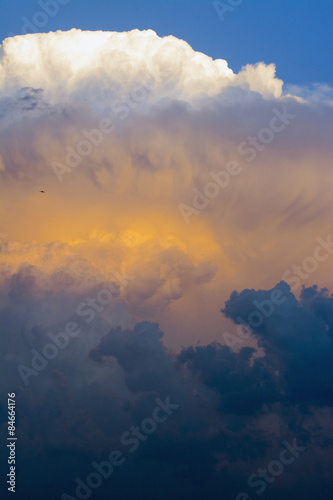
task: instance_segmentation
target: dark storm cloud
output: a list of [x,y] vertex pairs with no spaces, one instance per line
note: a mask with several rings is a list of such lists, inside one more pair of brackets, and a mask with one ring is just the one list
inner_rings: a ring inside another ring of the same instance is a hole
[[[16,391],[20,406],[17,424],[20,449],[21,484],[38,499],[59,499],[64,492],[75,498],[76,476],[84,480],[91,471],[91,463],[106,460],[111,450],[120,449],[127,461],[93,494],[97,498],[138,498],[138,491],[147,498],[219,499],[225,495],[233,499],[242,490],[255,494],[247,485],[247,477],[278,456],[283,439],[307,447],[308,451],[275,484],[269,484],[271,499],[281,495],[288,499],[301,492],[304,499],[310,499],[320,484],[325,492],[329,484],[329,475],[325,465],[331,454],[330,427],[325,413],[332,402],[331,378],[332,366],[332,326],[333,300],[327,291],[311,287],[304,289],[298,302],[284,282],[271,290],[245,290],[239,293],[234,292],[226,303],[223,313],[235,320],[241,316],[246,319],[254,309],[253,302],[259,303],[269,311],[267,303],[276,289],[282,290],[286,300],[257,328],[251,328],[263,352],[257,357],[253,348],[243,347],[238,353],[217,343],[185,348],[178,354],[168,351],[163,344],[163,334],[156,323],[140,322],[132,329],[112,328],[107,334],[95,335],[102,325],[97,321],[76,340],[75,349],[69,346],[26,388],[13,377],[18,357],[5,359],[7,368],[12,365],[12,390]],[[121,442],[122,434],[152,415],[157,397],[164,401],[168,398],[179,407],[152,435],[148,435],[133,455]],[[16,345],[16,353],[26,350],[21,334],[26,314],[21,308],[33,291],[34,281],[20,275],[12,284],[16,303],[20,302],[15,319],[7,316]],[[36,327],[29,340],[39,349],[47,339],[45,329]],[[314,460],[322,462],[324,469],[313,473],[311,480],[303,477],[304,471],[312,467]],[[3,410],[2,436],[6,431],[6,414]],[[26,497],[18,490],[17,499]]]
[[189,347],[179,355],[180,362],[187,363],[193,373],[202,378],[205,384],[212,388],[220,394],[219,408],[221,412],[244,415],[255,415],[263,406],[280,400],[281,396],[278,390],[278,377],[272,372],[272,368],[264,358],[256,359],[251,361],[254,349],[247,347],[243,348],[239,353],[232,352],[229,347],[223,346],[216,343],[206,346]]
[[[332,305],[333,301],[327,290],[319,290],[315,287],[303,288],[299,303],[291,292],[289,285],[282,281],[276,288],[268,291],[245,290],[241,293],[233,292],[223,311],[226,316],[238,323],[254,320],[255,316],[251,316],[252,312],[262,310],[263,323],[257,327],[250,323],[258,340],[258,345],[264,349],[268,362],[273,363],[281,376],[285,379],[286,389],[285,400],[294,403],[302,403],[312,405],[333,405],[333,391],[331,383],[333,372]],[[281,292],[280,303],[275,305],[272,301],[273,290]]]
[[124,371],[126,375],[126,383],[129,389],[134,392],[145,391],[161,391],[163,388],[163,394],[167,393],[170,385],[175,376],[172,360],[161,341],[163,334],[159,329],[158,325],[152,323],[146,322],[137,324],[133,331],[129,330],[122,331],[120,328],[111,330],[109,334],[101,340],[100,344],[90,353],[90,357],[95,360],[102,360],[104,356],[113,356]]

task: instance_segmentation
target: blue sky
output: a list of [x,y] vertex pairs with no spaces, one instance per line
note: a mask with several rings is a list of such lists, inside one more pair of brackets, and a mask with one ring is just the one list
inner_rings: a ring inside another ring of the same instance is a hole
[[[154,29],[159,36],[172,35],[185,40],[195,49],[215,58],[226,59],[233,70],[238,72],[242,65],[263,61],[267,63],[275,62],[277,68],[277,74],[285,83],[302,85],[316,82],[333,84],[333,72],[329,57],[333,46],[333,33],[332,26],[333,3],[329,0],[288,0],[243,0],[231,11],[226,13],[223,22],[218,16],[211,0],[129,0],[121,2],[113,0],[69,0],[66,5],[61,5],[57,14],[46,21],[38,30],[44,32],[77,28],[86,30],[127,31],[135,28],[142,29]],[[10,33],[21,34],[25,24],[25,18],[32,22],[43,0],[13,0],[9,2],[1,2],[0,11],[0,35],[1,41]]]

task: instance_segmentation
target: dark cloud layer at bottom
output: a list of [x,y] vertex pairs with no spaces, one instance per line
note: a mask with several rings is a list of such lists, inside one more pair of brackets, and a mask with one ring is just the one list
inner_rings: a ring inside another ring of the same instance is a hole
[[[249,322],[262,354],[255,356],[255,349],[245,346],[235,353],[230,347],[217,343],[185,348],[178,354],[171,353],[164,346],[158,324],[149,322],[138,323],[133,330],[113,328],[105,335],[96,338],[95,345],[78,337],[53,360],[38,377],[32,377],[27,387],[18,381],[16,352],[21,348],[25,314],[22,302],[15,318],[14,341],[9,345],[3,365],[7,375],[2,377],[2,386],[16,392],[17,406],[17,499],[53,500],[62,498],[133,499],[252,499],[265,492],[262,498],[309,499],[328,496],[332,486],[331,474],[333,437],[332,413],[333,399],[332,381],[333,371],[333,296],[315,286],[304,289],[298,301],[286,283],[281,282],[272,290],[247,290],[232,293],[222,312],[236,323]],[[7,438],[7,411],[5,406],[1,408],[2,438]],[[49,340],[42,328],[34,338],[36,348]],[[6,448],[3,456],[4,470],[8,469]],[[110,474],[110,459],[115,461]]]

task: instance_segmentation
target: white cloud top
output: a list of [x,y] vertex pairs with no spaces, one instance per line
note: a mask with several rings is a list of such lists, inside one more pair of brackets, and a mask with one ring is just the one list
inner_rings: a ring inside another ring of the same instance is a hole
[[46,95],[56,102],[74,97],[89,98],[101,103],[112,94],[117,95],[125,93],[137,85],[147,82],[154,86],[153,99],[167,97],[191,102],[199,98],[216,96],[227,88],[237,86],[258,92],[265,97],[280,97],[283,82],[275,77],[275,66],[262,63],[247,66],[241,70],[239,74],[234,74],[224,59],[214,60],[208,56],[194,50],[184,41],[171,36],[160,38],[153,30],[143,31],[135,30],[123,33],[111,32],[85,32],[76,29],[66,32],[31,34],[6,39],[3,43],[0,67],[0,82],[1,90],[6,93],[25,86],[46,89]]

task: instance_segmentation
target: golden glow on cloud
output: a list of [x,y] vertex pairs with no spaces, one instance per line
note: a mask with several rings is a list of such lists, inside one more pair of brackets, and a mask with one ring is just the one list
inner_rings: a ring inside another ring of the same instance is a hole
[[[276,78],[274,65],[248,65],[235,75],[224,60],[216,60],[196,52],[185,42],[172,37],[160,38],[152,31],[121,33],[72,31],[21,36],[5,40],[0,61],[0,77],[2,121],[0,170],[6,214],[0,231],[9,235],[2,242],[3,284],[24,265],[36,266],[36,284],[42,289],[66,285],[54,279],[58,272],[67,270],[82,293],[110,279],[114,269],[136,277],[121,294],[131,314],[142,319],[159,318],[166,326],[180,322],[184,327],[184,338],[189,338],[189,332],[203,327],[201,317],[212,317],[208,336],[221,327],[219,309],[233,290],[248,287],[270,287],[280,280],[283,272],[312,254],[318,236],[326,237],[330,230],[332,215],[330,145],[325,135],[332,125],[329,108],[323,113],[323,121],[305,101],[282,95],[282,81]],[[55,162],[65,165],[69,147],[72,154],[86,138],[84,131],[97,130],[103,118],[111,120],[114,127],[111,133],[106,133],[77,166],[68,168],[59,181],[52,166]],[[267,144],[261,143],[252,162],[239,150],[239,145],[266,130],[276,110],[281,113],[285,107],[295,118]],[[225,171],[228,161],[237,161],[243,169],[200,210],[193,206],[196,189],[203,193],[213,174]],[[332,268],[332,259],[320,265],[305,284],[332,285],[328,270]],[[178,207],[181,203],[196,209],[187,225]],[[186,333],[186,318],[180,319],[182,311],[187,316],[194,311]]]

